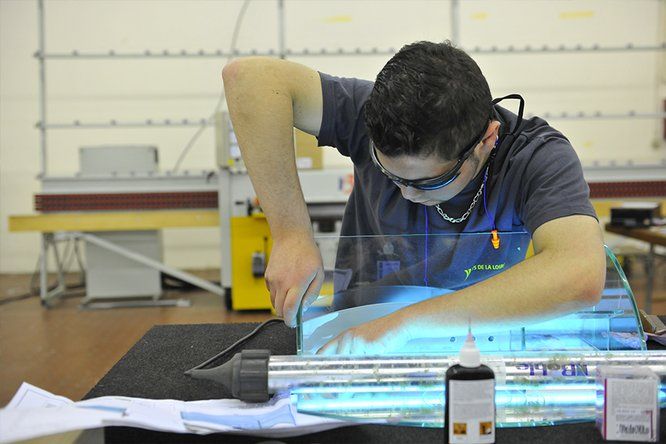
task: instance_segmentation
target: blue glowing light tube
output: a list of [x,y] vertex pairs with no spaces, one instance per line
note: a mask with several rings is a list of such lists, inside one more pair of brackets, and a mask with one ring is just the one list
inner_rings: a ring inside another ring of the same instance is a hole
[[[417,426],[443,427],[444,409],[444,375],[449,366],[457,362],[456,356],[402,356],[377,357],[341,356],[271,356],[268,366],[268,386],[271,393],[289,389],[300,412],[362,422],[385,422]],[[485,356],[483,362],[495,370],[497,423],[501,427],[534,426],[594,420],[599,388],[596,383],[596,367],[603,365],[648,367],[661,377],[660,404],[666,408],[666,351],[619,351],[613,352],[518,353]]]

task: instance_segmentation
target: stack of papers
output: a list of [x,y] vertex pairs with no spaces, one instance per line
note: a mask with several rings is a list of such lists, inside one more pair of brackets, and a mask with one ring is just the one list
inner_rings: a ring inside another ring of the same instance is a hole
[[0,411],[0,443],[4,443],[71,431],[112,426],[126,426],[166,432],[206,434],[213,433],[229,433],[271,437],[286,437],[316,432],[354,424],[346,422],[298,413],[291,402],[289,393],[276,394],[268,403],[252,404],[230,399],[198,401],[159,400],[112,396],[103,397],[74,402],[62,396],[58,396],[24,382],[8,405]]

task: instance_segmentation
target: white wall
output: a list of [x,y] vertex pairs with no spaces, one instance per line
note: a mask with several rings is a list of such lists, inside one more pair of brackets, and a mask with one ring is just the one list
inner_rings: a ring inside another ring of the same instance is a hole
[[[48,122],[86,121],[201,118],[210,115],[222,89],[220,74],[224,59],[48,60]],[[475,55],[496,95],[517,92],[524,94],[529,114],[572,112],[658,112],[664,95],[664,56],[662,51],[562,54]],[[46,52],[160,51],[229,49],[235,19],[242,4],[240,0],[94,1],[46,0]],[[37,3],[29,0],[0,0],[0,272],[32,271],[38,254],[38,235],[7,233],[7,215],[32,213],[32,195],[39,190],[39,132],[33,127],[38,118],[38,62],[31,56],[37,49]],[[664,41],[664,3],[657,0],[589,0],[551,1],[490,0],[459,2],[460,44],[464,47],[568,45],[655,45]],[[449,1],[285,0],[286,47],[291,49],[388,48],[423,39],[438,41],[451,37],[451,10]],[[575,121],[551,119],[551,123],[568,134],[584,163],[595,160],[656,163],[666,158],[660,120],[630,120]],[[48,174],[69,175],[78,169],[77,150],[80,145],[119,143],[149,143],[159,145],[162,169],[171,168],[194,129],[53,130],[49,132]],[[218,229],[166,230],[165,251],[167,264],[180,267],[218,267]],[[238,38],[239,51],[277,49],[277,0],[251,0]],[[389,57],[383,56],[310,57],[291,58],[331,74],[373,78]],[[183,168],[214,169],[213,132],[207,130],[184,162]],[[324,156],[328,167],[346,162],[331,149]]]

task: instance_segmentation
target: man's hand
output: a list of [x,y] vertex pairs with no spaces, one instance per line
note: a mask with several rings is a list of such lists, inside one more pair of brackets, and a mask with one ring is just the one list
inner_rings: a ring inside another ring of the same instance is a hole
[[401,312],[397,311],[393,314],[376,319],[345,331],[319,349],[317,354],[328,355],[376,355],[388,353],[399,350],[412,338],[409,327],[409,323],[402,320]]
[[313,302],[318,296],[324,280],[324,274],[321,254],[310,234],[294,234],[289,237],[275,240],[272,248],[268,265],[265,273],[266,285],[270,293],[272,305],[276,309],[277,315],[283,317],[285,324],[291,327],[296,327],[296,317],[301,301],[307,306]]

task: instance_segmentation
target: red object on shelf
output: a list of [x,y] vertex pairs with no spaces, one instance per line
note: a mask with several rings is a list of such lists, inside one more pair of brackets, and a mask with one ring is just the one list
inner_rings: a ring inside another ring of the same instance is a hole
[[620,182],[597,182],[589,183],[591,198],[617,198],[666,197],[666,180],[661,181],[642,181]]
[[[105,193],[83,194],[35,194],[35,210],[41,212],[80,211],[141,210],[218,208],[218,193],[214,191],[204,191],[200,192],[165,192],[143,193]],[[601,182],[589,183],[591,198],[617,198],[666,197],[666,181],[654,180],[652,181]]]
[[146,210],[169,209],[187,209],[218,208],[217,192],[212,191],[204,192],[165,192],[143,193],[106,193],[84,194],[35,194],[35,210],[42,212],[77,211],[102,210]]

